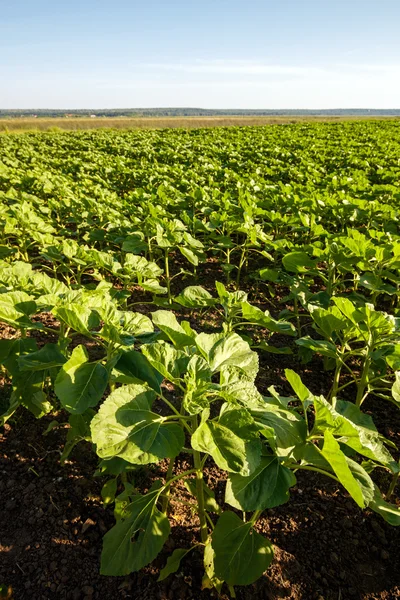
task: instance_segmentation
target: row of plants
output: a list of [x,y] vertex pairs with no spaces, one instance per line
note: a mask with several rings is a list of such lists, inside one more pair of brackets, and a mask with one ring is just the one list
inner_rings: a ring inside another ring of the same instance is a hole
[[[105,534],[100,568],[103,575],[125,575],[144,567],[157,557],[170,533],[169,515],[183,485],[189,496],[188,504],[199,523],[198,541],[190,547],[174,549],[160,575],[161,580],[179,569],[181,560],[192,551],[204,553],[204,587],[227,588],[253,583],[267,569],[273,557],[272,543],[257,531],[257,523],[266,510],[288,502],[298,471],[318,473],[340,484],[360,508],[374,511],[392,525],[400,525],[400,509],[394,497],[399,471],[398,448],[377,430],[372,416],[362,410],[367,399],[380,398],[379,410],[400,402],[400,345],[398,309],[399,234],[395,219],[398,213],[398,124],[387,122],[203,131],[3,135],[1,139],[0,188],[0,322],[12,329],[0,342],[0,363],[10,395],[2,395],[1,423],[14,418],[15,411],[29,410],[38,418],[64,410],[68,424],[66,440],[59,459],[63,462],[84,443],[89,443],[100,459],[96,475],[104,478],[103,503],[114,506],[115,526]],[[284,372],[293,394],[284,397],[278,385],[264,389],[256,384],[260,355],[266,361],[269,354],[293,354],[294,368]],[[332,387],[324,397],[305,386],[295,368],[318,356],[331,376]],[[154,463],[162,463],[165,474],[147,489],[138,489],[139,471]],[[217,261],[225,281],[201,287],[199,269]],[[207,483],[208,469],[216,467],[225,486],[224,497],[220,503]],[[218,327],[204,331],[190,316],[218,316]],[[61,424],[54,419],[45,433]]]

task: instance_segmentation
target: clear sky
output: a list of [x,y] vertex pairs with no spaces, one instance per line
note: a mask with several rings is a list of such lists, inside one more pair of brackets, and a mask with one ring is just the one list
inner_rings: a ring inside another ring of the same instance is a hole
[[144,107],[267,108],[400,108],[400,0],[205,0],[198,2],[187,0],[68,0],[0,0],[0,108],[119,108]]

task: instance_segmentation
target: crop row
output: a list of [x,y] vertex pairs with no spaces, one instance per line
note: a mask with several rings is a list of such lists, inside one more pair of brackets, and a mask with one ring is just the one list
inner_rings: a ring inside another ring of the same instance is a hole
[[[105,535],[100,571],[106,575],[124,575],[142,568],[158,555],[170,532],[169,515],[176,486],[184,483],[199,524],[199,541],[191,547],[174,550],[159,578],[174,573],[187,553],[204,552],[204,587],[250,585],[268,568],[273,556],[272,544],[254,528],[263,511],[287,502],[299,470],[316,472],[340,483],[359,507],[374,511],[392,525],[400,525],[400,510],[394,498],[399,473],[398,448],[377,430],[372,416],[362,409],[372,397],[383,412],[388,402],[400,406],[399,233],[400,134],[397,121],[215,130],[25,134],[0,137],[0,322],[9,328],[0,343],[0,359],[8,392],[0,403],[0,419],[3,424],[23,407],[39,418],[63,410],[69,425],[61,462],[82,442],[90,443],[100,459],[97,474],[106,478],[102,493],[105,504],[114,504],[115,526]],[[265,389],[258,384],[259,362],[273,355],[293,355],[293,368],[284,371],[292,395],[283,396],[278,383]],[[326,395],[311,391],[303,382],[296,367],[317,362],[331,377]],[[136,473],[146,465],[165,461],[165,477],[144,491],[136,488]],[[218,503],[204,476],[209,464],[215,464],[226,484],[224,503]],[[188,470],[178,469],[179,456],[192,463]],[[55,419],[47,430],[60,425]]]

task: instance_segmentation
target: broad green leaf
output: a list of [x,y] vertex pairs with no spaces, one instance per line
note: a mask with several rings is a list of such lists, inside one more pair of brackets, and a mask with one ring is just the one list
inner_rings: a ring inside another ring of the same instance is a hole
[[280,464],[278,458],[274,456],[266,456],[261,458],[261,462],[255,471],[246,477],[234,474],[229,475],[225,496],[225,501],[232,506],[240,510],[247,511],[263,510],[267,508],[271,508],[283,504],[289,500],[289,488],[296,484],[296,478],[290,470]]
[[86,306],[80,304],[77,302],[63,305],[64,306],[55,307],[52,311],[55,316],[62,321],[69,327],[75,331],[85,335],[90,335],[90,332],[98,327],[100,323],[99,314]]
[[21,371],[34,371],[48,369],[55,367],[62,366],[67,360],[60,350],[59,345],[48,343],[38,351],[21,356],[18,360],[19,367]]
[[238,334],[234,333],[226,335],[222,333],[214,334],[200,333],[195,339],[197,346],[201,353],[208,362],[212,372],[216,372],[221,371],[222,367],[231,365],[241,368],[249,378],[255,379],[258,371],[258,357],[256,353],[251,350],[248,344]]
[[96,445],[97,454],[102,458],[110,458],[116,455],[133,464],[145,464],[158,461],[163,458],[174,458],[180,451],[184,443],[184,434],[179,424],[169,421],[164,417],[150,411],[146,406],[152,402],[155,396],[154,392],[143,386],[133,384],[116,390],[105,400],[96,416],[92,419],[91,428],[93,441]]
[[141,347],[142,352],[149,362],[158,372],[171,381],[179,379],[186,369],[190,359],[190,357],[182,351],[177,349],[169,343],[162,341],[158,341],[158,342],[145,345]]
[[179,569],[181,561],[194,547],[187,549],[175,549],[172,554],[168,558],[165,567],[161,569],[160,574],[157,580],[159,582],[165,580],[170,574],[175,573]]
[[224,581],[218,578],[215,573],[215,568],[214,563],[215,557],[215,553],[212,547],[211,540],[209,540],[206,544],[204,548],[204,568],[205,572],[203,576],[202,583],[202,589],[211,589],[215,588],[220,595],[224,582]]
[[307,435],[307,427],[305,421],[298,413],[293,410],[283,408],[269,402],[265,402],[264,408],[251,408],[251,412],[256,422],[265,427],[273,429],[276,444],[279,449],[286,450],[297,446],[305,442]]
[[341,400],[337,400],[334,409],[322,396],[314,397],[314,404],[316,415],[312,434],[323,433],[327,430],[331,431],[337,437],[339,442],[348,446],[365,457],[378,461],[395,472],[398,467],[398,465],[384,445],[384,438],[378,433],[371,417],[360,410],[355,404]]
[[242,302],[241,304],[243,317],[250,322],[265,328],[272,332],[288,335],[296,335],[295,327],[291,323],[284,321],[276,321],[266,310],[265,312],[247,302]]
[[219,518],[212,535],[212,547],[215,553],[214,560],[215,575],[230,585],[249,585],[258,579],[269,566],[273,558],[273,550],[272,545],[269,541],[254,530],[251,523],[244,523],[234,512],[226,511]]
[[70,358],[61,368],[57,376],[54,387],[55,392],[61,403],[65,409],[74,414],[81,414],[86,411],[89,407],[94,407],[99,403],[104,393],[108,383],[108,373],[105,367],[98,362],[88,363],[88,355],[84,346],[80,345],[73,350]]
[[198,254],[193,251],[193,250],[186,246],[179,246],[179,250],[184,257],[192,264],[196,267],[199,263],[199,259]]
[[4,322],[16,328],[40,328],[40,323],[34,323],[30,320],[29,316],[37,311],[37,307],[36,303],[32,297],[26,293],[21,291],[16,291],[0,294],[0,322]]
[[183,400],[182,405],[187,412],[191,415],[199,414],[200,412],[210,404],[209,392],[211,387],[211,370],[205,360],[200,355],[194,355],[190,360],[187,367],[187,371],[185,375],[186,391]]
[[160,551],[170,532],[169,518],[157,509],[156,505],[161,489],[155,489],[143,496],[135,496],[126,511],[127,517],[118,521],[114,527],[106,533],[103,539],[103,549],[101,557],[101,574],[111,576],[122,576],[139,570],[154,560]]
[[395,381],[391,389],[393,398],[395,402],[400,404],[400,371],[396,371],[395,376]]
[[[22,372],[16,369],[13,369],[12,385],[13,389],[11,396],[10,402],[12,406],[18,405],[22,405],[33,413],[36,418],[40,418],[51,411],[53,407],[44,392],[44,386],[47,374],[46,371],[40,371]],[[5,362],[8,364],[9,359]]]
[[[160,384],[162,383],[163,377],[150,363],[148,359],[142,353],[132,350],[131,351],[123,353],[116,364],[115,368],[128,378],[147,382],[151,388],[158,392],[160,391]],[[122,382],[129,383],[127,380]],[[131,381],[134,383],[138,381]]]
[[257,439],[247,440],[242,438],[229,428],[217,421],[209,421],[201,424],[196,430],[192,436],[191,441],[192,447],[196,450],[210,454],[212,456],[218,467],[226,471],[247,475],[254,471],[259,463],[261,455],[261,442]]
[[[204,479],[201,479],[202,487],[203,491],[204,501],[206,511],[217,514],[221,514],[221,509],[218,503],[215,499],[215,495],[213,491],[205,484]],[[197,499],[197,479],[190,478],[185,480],[184,484],[187,490]]]
[[159,329],[165,333],[175,346],[181,348],[194,345],[194,341],[192,337],[188,336],[186,332],[178,322],[174,314],[170,311],[159,310],[152,313],[153,322]]
[[346,457],[341,450],[339,444],[335,439],[331,432],[327,430],[324,433],[324,444],[321,452],[324,457],[329,463],[339,480],[355,501],[361,508],[365,508],[365,503],[361,489],[351,471],[346,460]]
[[83,440],[90,441],[90,423],[95,413],[92,409],[89,409],[82,414],[71,414],[69,417],[69,423],[70,427],[67,432],[66,443],[59,461],[63,464],[68,457],[75,446]]
[[400,343],[388,346],[388,351],[385,351],[384,357],[386,362],[389,366],[389,367],[395,371],[400,371]]
[[335,345],[330,342],[326,340],[315,340],[307,336],[296,340],[295,343],[300,346],[304,347],[328,357],[337,358],[337,349]]
[[302,403],[306,402],[308,400],[312,400],[314,396],[303,383],[299,375],[290,369],[285,369],[285,374],[286,378],[294,391]]
[[179,295],[174,298],[174,301],[183,306],[189,308],[195,308],[202,307],[211,306],[215,305],[216,301],[207,290],[200,286],[189,286],[184,289]]
[[308,269],[312,269],[316,267],[316,261],[311,259],[305,252],[298,251],[294,251],[285,255],[282,259],[282,263],[286,270],[293,273],[300,273],[304,272]]
[[375,485],[374,490],[374,495],[373,499],[369,504],[369,508],[381,516],[388,523],[393,526],[400,526],[400,508],[396,505],[388,502],[384,500],[381,493]]
[[103,501],[103,505],[106,506],[114,502],[115,497],[117,489],[117,478],[114,478],[107,481],[103,486],[101,492],[101,496]]
[[332,299],[336,306],[355,326],[364,319],[362,312],[358,310],[351,300],[347,298],[334,296]]
[[31,338],[16,338],[18,339],[0,340],[1,345],[0,350],[2,354],[1,362],[7,370],[12,376],[20,374],[20,369],[18,361],[20,357],[26,354],[32,353],[37,351],[37,345],[35,339]]

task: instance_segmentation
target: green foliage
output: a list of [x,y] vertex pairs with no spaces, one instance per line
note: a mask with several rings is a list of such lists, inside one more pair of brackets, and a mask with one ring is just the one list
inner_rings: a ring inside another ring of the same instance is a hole
[[[399,464],[391,455],[392,444],[379,433],[370,412],[364,412],[364,402],[371,396],[400,405],[399,267],[400,263],[399,129],[396,122],[288,125],[283,128],[250,128],[204,131],[112,131],[0,136],[0,319],[8,338],[0,340],[0,368],[11,393],[0,406],[2,425],[22,406],[39,418],[61,408],[69,413],[61,462],[65,462],[78,443],[89,443],[100,459],[96,476],[104,477],[102,497],[105,506],[114,505],[115,524],[104,537],[101,565],[102,574],[124,576],[147,565],[159,554],[170,532],[168,514],[181,483],[190,495],[189,508],[199,521],[199,540],[193,547],[175,549],[160,574],[160,581],[177,571],[189,551],[204,552],[204,587],[224,588],[252,584],[269,566],[273,557],[272,545],[254,526],[265,510],[288,503],[298,470],[311,471],[334,480],[360,507],[374,511],[393,526],[400,525],[399,508],[390,502],[399,474]],[[284,375],[294,394],[286,398],[273,386],[265,390],[259,372],[259,354],[292,355],[293,365]],[[298,365],[311,360],[331,373],[332,387],[326,398],[319,393],[317,380],[311,392],[296,372]],[[169,466],[165,478],[144,489],[136,472],[164,461]],[[219,503],[207,479],[208,467],[217,466],[230,510]],[[375,485],[375,468],[387,473],[393,480],[386,495]]]

